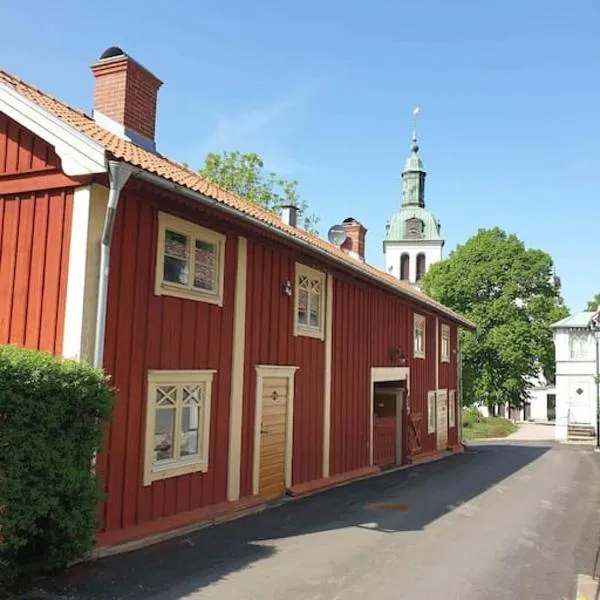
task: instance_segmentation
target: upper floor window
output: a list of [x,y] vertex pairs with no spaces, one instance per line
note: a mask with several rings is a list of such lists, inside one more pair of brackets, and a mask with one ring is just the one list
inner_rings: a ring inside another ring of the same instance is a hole
[[409,272],[410,258],[408,254],[404,252],[400,259],[400,279],[404,281],[409,280]]
[[325,288],[326,274],[301,264],[296,263],[295,286],[295,313],[294,334],[324,339],[325,321]]
[[588,358],[589,353],[588,349],[589,333],[585,330],[571,330],[569,336],[570,358],[574,360],[580,360]]
[[148,401],[146,419],[146,431],[144,485],[148,485],[156,480],[198,471],[208,471],[210,413],[212,382],[214,371],[148,371]]
[[416,258],[416,277],[417,281],[420,281],[424,275],[426,270],[426,259],[425,254],[419,253]]
[[168,295],[197,300],[222,305],[225,236],[185,220],[163,213],[159,213],[159,222],[155,293],[159,295]]
[[450,327],[447,325],[441,325],[441,348],[440,357],[442,362],[450,362]]
[[414,317],[414,332],[413,336],[414,340],[414,356],[417,358],[425,358],[426,354],[425,338],[426,332],[426,320],[424,316],[415,314]]

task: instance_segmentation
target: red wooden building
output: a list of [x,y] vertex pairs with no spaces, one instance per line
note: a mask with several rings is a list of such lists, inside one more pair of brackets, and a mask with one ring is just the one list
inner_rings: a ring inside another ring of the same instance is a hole
[[16,343],[100,365],[111,375],[119,395],[105,447],[96,464],[107,492],[97,544],[113,546],[248,508],[286,493],[297,494],[453,449],[461,450],[457,398],[458,328],[473,326],[442,305],[364,262],[365,229],[352,219],[344,224],[348,238],[340,249],[296,227],[293,208],[285,210],[283,220],[236,197],[155,152],[154,136],[157,96],[161,81],[119,49],[111,48],[91,67],[96,81],[93,117],[76,110],[0,70],[0,343]]

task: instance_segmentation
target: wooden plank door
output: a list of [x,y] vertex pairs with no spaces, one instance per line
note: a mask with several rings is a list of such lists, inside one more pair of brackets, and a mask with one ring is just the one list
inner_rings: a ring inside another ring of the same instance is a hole
[[448,443],[448,397],[447,390],[438,390],[436,394],[436,412],[437,450],[446,450]]
[[373,463],[379,467],[387,467],[401,463],[402,451],[401,423],[398,423],[400,414],[400,392],[396,390],[375,390],[373,397]]
[[289,393],[289,378],[283,377],[263,377],[262,382],[262,411],[260,440],[259,495],[266,499],[282,496],[285,492],[287,425],[288,397]]

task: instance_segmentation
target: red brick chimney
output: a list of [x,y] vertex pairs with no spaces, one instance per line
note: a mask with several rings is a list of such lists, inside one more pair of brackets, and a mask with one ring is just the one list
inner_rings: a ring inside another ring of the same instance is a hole
[[350,217],[341,222],[347,237],[341,248],[347,252],[351,256],[364,262],[365,260],[365,240],[367,229],[355,219]]
[[162,83],[151,73],[117,47],[111,47],[104,52],[98,61],[91,68],[95,79],[94,102],[94,118],[99,124],[124,138],[144,147],[154,149],[157,99],[158,91]]

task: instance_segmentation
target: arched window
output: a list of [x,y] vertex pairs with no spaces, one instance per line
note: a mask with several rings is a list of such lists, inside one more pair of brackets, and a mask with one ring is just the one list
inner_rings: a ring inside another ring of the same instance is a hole
[[425,254],[419,253],[416,258],[416,278],[419,282],[425,273],[426,267],[426,261]]
[[400,279],[405,281],[409,280],[409,268],[410,260],[408,254],[404,253],[401,257],[400,262]]

